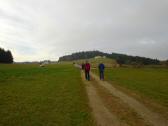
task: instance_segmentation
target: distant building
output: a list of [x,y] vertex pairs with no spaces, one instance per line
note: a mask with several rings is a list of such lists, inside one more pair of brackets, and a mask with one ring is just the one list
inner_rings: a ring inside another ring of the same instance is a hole
[[46,65],[51,63],[51,61],[49,60],[46,60],[42,61],[38,64],[40,64],[40,67],[44,67]]
[[42,64],[50,64],[51,61],[49,60],[46,60],[42,61]]
[[101,56],[97,56],[93,57],[96,59],[103,58]]
[[94,58],[96,59],[105,58],[107,57],[105,56],[95,56]]

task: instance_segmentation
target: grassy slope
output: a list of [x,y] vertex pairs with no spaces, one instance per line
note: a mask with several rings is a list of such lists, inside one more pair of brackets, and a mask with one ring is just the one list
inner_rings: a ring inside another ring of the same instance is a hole
[[106,73],[106,79],[110,81],[115,82],[114,84],[118,84],[131,90],[140,94],[144,96],[146,96],[154,100],[167,107],[168,107],[168,69],[160,68],[142,68],[138,69],[134,68],[118,68],[114,69],[106,69],[105,75]]
[[0,125],[9,126],[15,126],[13,125],[22,126],[50,126],[54,125],[65,126],[85,126],[89,125],[89,126],[93,125],[92,119],[89,112],[91,110],[88,108],[86,95],[81,80],[79,71],[69,65],[51,65],[40,69],[37,65],[4,65],[0,64]]
[[[111,67],[115,65],[116,63],[116,61],[112,59],[108,58],[100,58],[96,59],[92,58],[87,60],[91,65],[93,67],[91,68],[96,67],[97,67],[99,63],[103,63],[102,62],[107,66],[105,67]],[[80,60],[72,61],[80,64],[81,64],[86,62],[86,59],[82,59]]]

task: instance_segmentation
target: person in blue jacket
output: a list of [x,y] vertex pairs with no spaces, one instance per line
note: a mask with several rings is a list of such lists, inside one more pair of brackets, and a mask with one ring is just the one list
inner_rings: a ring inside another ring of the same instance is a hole
[[98,67],[99,69],[100,80],[104,80],[104,73],[105,65],[102,63],[100,63]]

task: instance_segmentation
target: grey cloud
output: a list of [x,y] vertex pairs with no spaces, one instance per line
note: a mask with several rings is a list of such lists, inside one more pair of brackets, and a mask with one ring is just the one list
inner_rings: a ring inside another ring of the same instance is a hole
[[[168,59],[168,54],[167,50],[168,46],[168,12],[168,4],[167,0],[157,1],[159,0],[84,0],[49,0],[51,1],[43,0],[28,0],[30,1],[24,0],[21,1],[17,0],[11,1],[13,0],[6,0],[8,10],[1,6],[0,9],[4,11],[0,13],[0,24],[2,19],[8,19],[7,23],[1,22],[5,25],[11,23],[7,30],[5,27],[3,35],[13,39],[18,46],[24,44],[27,48],[23,47],[24,50],[27,50],[27,54],[30,54],[28,58],[33,57],[30,59],[38,60],[46,58],[52,59],[56,59],[60,56],[66,54],[78,51],[87,50],[99,50],[107,52],[115,52],[124,53],[162,59]],[[33,46],[36,53],[36,55],[32,56],[31,49]],[[26,60],[19,58],[19,48],[16,56],[16,60]],[[14,44],[11,48],[15,48]],[[11,35],[13,32],[13,38]],[[8,43],[4,44],[8,46]],[[43,53],[40,51],[43,50]]]

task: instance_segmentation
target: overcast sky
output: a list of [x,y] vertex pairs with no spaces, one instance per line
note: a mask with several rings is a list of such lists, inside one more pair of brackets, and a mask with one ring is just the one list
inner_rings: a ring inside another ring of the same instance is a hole
[[60,56],[74,52],[92,50],[98,50],[111,53],[111,52],[115,52],[161,59],[168,59],[168,0],[0,0],[0,47],[11,50],[14,56],[14,61],[23,61],[42,60],[46,59],[57,60]]

